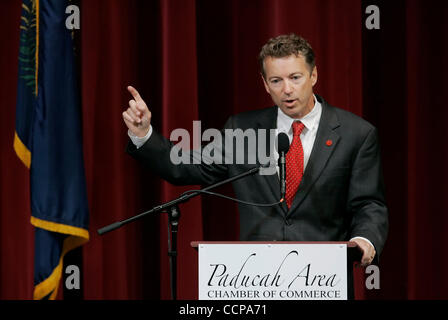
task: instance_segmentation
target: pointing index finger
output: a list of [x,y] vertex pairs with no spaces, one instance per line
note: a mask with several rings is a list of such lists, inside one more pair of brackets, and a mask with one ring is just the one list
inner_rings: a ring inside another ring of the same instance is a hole
[[138,101],[143,101],[137,90],[133,87],[132,86],[128,86],[127,88],[128,90],[137,102]]

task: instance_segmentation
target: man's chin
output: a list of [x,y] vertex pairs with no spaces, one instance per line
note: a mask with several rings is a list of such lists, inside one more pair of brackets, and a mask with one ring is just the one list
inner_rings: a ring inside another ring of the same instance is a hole
[[282,111],[287,115],[292,118],[301,118],[301,109],[298,107],[297,106],[291,107],[282,106]]

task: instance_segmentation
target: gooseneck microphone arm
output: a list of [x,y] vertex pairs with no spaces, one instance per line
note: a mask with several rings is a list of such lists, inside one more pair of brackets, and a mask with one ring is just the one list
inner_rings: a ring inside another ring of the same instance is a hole
[[286,155],[284,151],[283,151],[279,153],[279,157],[278,162],[279,168],[280,188],[280,195],[281,199],[285,199],[286,191]]
[[[127,219],[113,223],[109,225],[102,228],[98,229],[98,234],[101,235],[119,228],[131,222],[135,221],[144,217],[150,214],[159,212],[163,212],[174,206],[187,201],[192,198],[200,194],[202,190],[198,190],[190,193],[186,193],[175,199],[165,203],[152,208],[151,210],[144,212]],[[231,182],[256,173],[260,170],[261,167],[255,167],[235,176],[229,178],[211,185],[203,189],[202,191],[208,191],[230,182]]]
[[290,145],[289,139],[287,135],[285,133],[281,132],[282,133],[279,133],[277,137],[279,159],[278,157],[279,174],[280,184],[280,189],[281,199],[285,199],[286,191],[286,155],[289,149]]

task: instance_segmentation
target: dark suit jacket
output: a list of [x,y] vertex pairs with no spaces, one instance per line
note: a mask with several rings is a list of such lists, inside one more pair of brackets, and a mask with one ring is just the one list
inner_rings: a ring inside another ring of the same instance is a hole
[[[320,97],[315,95],[322,105],[322,114],[315,142],[300,185],[292,206],[288,212],[285,204],[272,207],[258,207],[239,205],[240,223],[240,240],[263,241],[281,240],[286,241],[346,241],[355,236],[365,237],[373,243],[378,254],[383,248],[388,230],[388,212],[385,204],[377,129],[361,118],[349,112],[331,106]],[[191,165],[174,165],[170,160],[170,149],[173,144],[154,130],[151,137],[139,150],[130,141],[127,150],[130,154],[144,163],[166,180],[176,185],[197,184],[207,185],[245,171],[250,165],[209,165],[203,164]],[[260,175],[256,174],[232,183],[237,197],[247,201],[259,203],[275,203],[280,197],[280,186],[277,174],[271,175]],[[258,129],[275,129],[277,117],[278,107],[273,107],[241,113],[231,117],[226,123],[225,128]],[[326,145],[328,140],[332,141],[332,145]]]

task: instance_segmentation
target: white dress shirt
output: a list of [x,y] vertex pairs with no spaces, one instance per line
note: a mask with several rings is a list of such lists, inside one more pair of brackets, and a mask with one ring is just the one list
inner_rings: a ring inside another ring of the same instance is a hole
[[153,131],[152,125],[151,124],[147,134],[143,137],[139,137],[134,135],[129,129],[128,131],[128,135],[131,140],[138,150],[150,137]]

